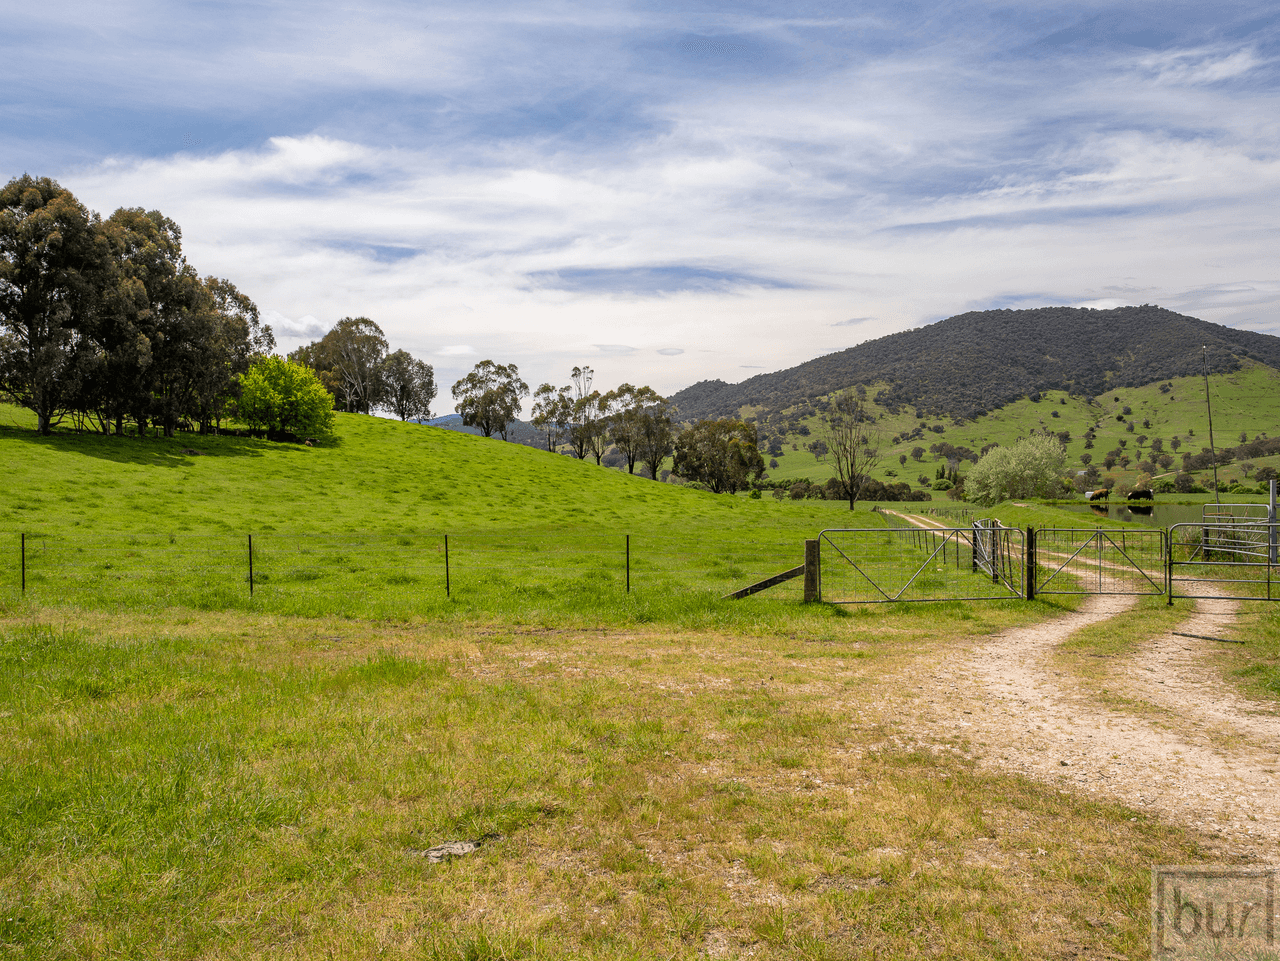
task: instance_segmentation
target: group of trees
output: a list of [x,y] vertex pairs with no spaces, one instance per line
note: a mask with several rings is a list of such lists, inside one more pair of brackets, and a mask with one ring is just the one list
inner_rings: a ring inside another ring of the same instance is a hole
[[347,412],[370,414],[376,409],[385,410],[402,420],[431,418],[431,405],[438,393],[433,366],[415,358],[403,349],[390,352],[387,340],[380,326],[366,317],[342,318],[323,338],[292,351],[288,358],[315,371],[320,381],[333,396],[338,407]]
[[532,412],[532,423],[544,437],[548,450],[555,450],[564,442],[580,460],[592,455],[598,465],[611,446],[623,456],[629,473],[634,473],[637,464],[643,464],[651,477],[658,480],[663,461],[672,454],[676,431],[673,408],[651,387],[625,384],[605,393],[592,389],[594,373],[590,367],[574,367],[571,376],[571,384],[559,387],[546,382],[538,387]]
[[39,431],[46,434],[70,414],[80,427],[121,434],[128,419],[142,432],[154,422],[170,437],[179,425],[198,425],[203,432],[219,422],[240,393],[240,375],[275,347],[272,331],[260,321],[257,307],[228,280],[200,276],[182,254],[180,226],[159,212],[123,207],[105,219],[84,207],[70,192],[51,179],[24,176],[11,180],[0,192],[0,390],[35,414]]

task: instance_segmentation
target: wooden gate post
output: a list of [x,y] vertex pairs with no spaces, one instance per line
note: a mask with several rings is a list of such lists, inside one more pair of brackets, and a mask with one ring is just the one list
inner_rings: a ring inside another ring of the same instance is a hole
[[803,601],[807,603],[820,600],[820,547],[818,539],[806,539],[805,544],[804,585]]

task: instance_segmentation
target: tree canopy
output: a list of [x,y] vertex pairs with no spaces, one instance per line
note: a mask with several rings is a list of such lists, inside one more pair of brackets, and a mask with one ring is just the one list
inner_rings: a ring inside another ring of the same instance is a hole
[[506,441],[508,425],[518,417],[522,399],[529,394],[529,387],[520,377],[516,364],[502,365],[487,359],[476,364],[472,371],[453,385],[452,393],[456,402],[455,409],[462,417],[464,426],[477,426],[485,438],[497,433]]
[[757,434],[754,426],[740,421],[723,419],[700,421],[680,434],[674,444],[674,473],[683,478],[705,484],[712,491],[733,493],[747,487],[751,479],[758,477],[764,470],[764,461],[757,448]]
[[398,350],[387,355],[382,365],[384,405],[402,421],[414,418],[430,419],[431,414],[430,407],[437,394],[432,366],[411,356],[407,351]]
[[303,365],[273,355],[258,359],[240,379],[242,390],[239,406],[240,417],[252,428],[265,430],[274,435],[292,434],[298,437],[321,437],[331,435],[334,429],[334,398],[311,369]]
[[200,276],[182,253],[180,227],[158,211],[122,207],[104,221],[53,180],[23,175],[0,189],[0,390],[36,413],[38,429],[46,434],[67,415],[100,430],[122,432],[125,417],[135,420],[141,433],[154,421],[170,436],[179,424],[196,421],[204,431],[224,416],[252,359],[274,348],[274,339],[251,300],[226,280]]
[[1066,459],[1065,450],[1056,437],[1036,434],[1008,447],[995,447],[983,456],[965,477],[965,497],[983,506],[990,506],[1009,498],[1052,497],[1062,493]]

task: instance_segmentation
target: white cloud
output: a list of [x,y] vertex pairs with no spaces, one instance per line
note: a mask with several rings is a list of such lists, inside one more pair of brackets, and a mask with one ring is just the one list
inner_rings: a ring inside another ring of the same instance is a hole
[[[155,102],[173,102],[234,127],[242,104],[271,101],[280,112],[254,116],[265,132],[231,146],[139,157],[123,150],[56,174],[89,205],[105,213],[123,205],[159,208],[182,224],[187,254],[200,271],[228,277],[259,303],[280,339],[312,340],[342,316],[372,316],[394,345],[437,360],[439,381],[464,373],[474,355],[519,363],[528,381],[564,382],[572,365],[592,362],[601,384],[650,382],[664,393],[764,361],[775,369],[979,304],[1043,294],[1070,303],[1157,302],[1243,326],[1274,320],[1280,300],[1273,211],[1280,207],[1280,102],[1261,41],[1228,47],[1197,35],[1141,57],[1105,46],[1024,53],[1057,14],[1015,14],[976,3],[920,17],[896,7],[867,12],[856,24],[762,9],[747,13],[530,6],[349,8],[327,4],[264,8],[222,24],[198,21],[208,37],[186,72],[158,70],[171,84],[110,78],[103,88],[146,120]],[[93,76],[115,77],[96,52],[134,37],[164,65],[195,49],[166,39],[166,15],[135,5],[108,19],[69,14],[39,30],[95,33],[94,45],[44,46],[50,62],[87,57],[70,92],[94,91]],[[729,52],[750,49],[751,73],[678,58],[698,29]],[[178,129],[205,140],[188,113]]]
[[307,315],[294,320],[273,309],[266,309],[261,312],[261,320],[272,327],[273,332],[277,339],[285,338],[310,341],[318,340],[328,332],[329,328],[314,317]]
[[1242,77],[1266,64],[1253,49],[1224,50],[1220,48],[1201,48],[1163,51],[1142,57],[1138,64],[1160,83],[1186,86],[1217,83]]

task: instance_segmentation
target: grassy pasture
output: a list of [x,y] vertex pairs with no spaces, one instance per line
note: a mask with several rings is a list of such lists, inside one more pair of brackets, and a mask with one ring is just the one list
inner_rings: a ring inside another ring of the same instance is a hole
[[[0,467],[9,481],[0,492],[0,593],[14,599],[20,587],[19,534],[26,533],[29,598],[126,607],[183,604],[207,609],[236,608],[310,614],[542,617],[647,621],[666,618],[705,618],[709,603],[728,591],[801,563],[804,539],[827,527],[850,524],[846,504],[721,497],[652,481],[553,454],[449,431],[353,415],[339,415],[339,437],[333,446],[309,448],[232,437],[118,438],[62,433],[43,439],[24,426],[0,427]],[[254,536],[255,596],[249,597],[249,534]],[[445,534],[450,537],[450,595],[445,596]],[[785,601],[798,595],[793,583],[773,593]],[[860,510],[855,523],[876,526],[878,517]],[[0,410],[16,421],[22,413],[9,406]],[[626,593],[628,545],[632,592]]]
[[[0,957],[617,958],[743,956],[769,958],[1138,956],[1146,943],[1149,864],[1203,860],[1196,838],[1119,806],[1073,798],[1020,778],[978,772],[961,731],[922,738],[905,733],[892,706],[913,661],[939,659],[975,638],[1038,616],[1023,602],[878,608],[756,636],[705,630],[590,630],[288,617],[236,612],[10,614],[0,625]],[[486,844],[468,857],[430,865],[420,853],[443,841],[482,839]]]
[[[22,601],[0,548],[7,594],[0,598],[0,957],[382,957],[435,958],[752,956],[790,958],[933,955],[984,958],[1143,953],[1151,864],[1205,860],[1201,838],[1122,807],[1073,798],[1020,778],[980,772],[961,730],[908,734],[895,707],[916,672],[991,633],[1054,615],[1075,599],[850,608],[795,604],[797,583],[739,603],[720,602],[722,592],[800,562],[800,542],[827,527],[877,527],[880,517],[839,504],[716,497],[473,436],[342,415],[337,445],[306,450],[235,438],[119,439],[0,430],[0,527],[70,559],[74,588],[50,566]],[[487,839],[476,854],[433,866],[420,853],[441,841]],[[237,550],[249,531],[258,539],[260,586],[249,600]],[[444,532],[459,567],[452,597],[440,596]],[[633,535],[633,592],[624,592],[621,537]],[[1054,509],[1007,508],[1022,527]],[[156,572],[154,558],[199,556],[204,558]],[[96,539],[111,546],[87,560],[73,556]]]

